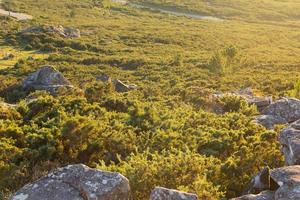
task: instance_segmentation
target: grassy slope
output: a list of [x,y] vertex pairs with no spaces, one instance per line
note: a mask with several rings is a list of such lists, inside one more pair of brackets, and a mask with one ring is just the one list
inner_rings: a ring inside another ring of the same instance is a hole
[[[179,69],[183,71],[177,78],[184,80],[188,78],[195,79],[204,71],[195,66],[200,63],[206,62],[214,52],[231,44],[236,45],[245,58],[246,65],[238,67],[233,78],[231,75],[215,80],[210,80],[218,85],[223,89],[229,89],[251,85],[260,89],[267,93],[273,93],[282,88],[268,89],[272,85],[280,84],[284,88],[289,87],[298,77],[300,59],[299,57],[300,49],[299,28],[296,23],[281,21],[280,23],[256,21],[250,23],[238,20],[229,20],[222,22],[216,22],[196,20],[145,11],[119,6],[112,6],[109,13],[102,10],[88,8],[88,0],[82,1],[61,1],[55,0],[49,5],[46,0],[35,1],[31,0],[21,1],[14,0],[16,9],[32,14],[37,19],[31,23],[52,24],[59,24],[80,28],[83,34],[82,40],[93,44],[97,38],[101,47],[107,50],[113,51],[114,56],[119,57],[144,58],[150,63],[152,77],[162,67],[159,63],[163,60],[171,60],[178,54],[182,55],[185,63],[184,67],[190,70]],[[72,20],[69,16],[73,9],[76,14]],[[246,10],[251,10],[250,4],[244,4]],[[286,73],[290,74],[290,80],[285,80]],[[66,7],[70,9],[57,10],[57,7]],[[164,73],[158,72],[164,81]],[[144,74],[148,67],[142,69]],[[265,78],[266,73],[270,78]],[[198,83],[191,82],[190,85]]]

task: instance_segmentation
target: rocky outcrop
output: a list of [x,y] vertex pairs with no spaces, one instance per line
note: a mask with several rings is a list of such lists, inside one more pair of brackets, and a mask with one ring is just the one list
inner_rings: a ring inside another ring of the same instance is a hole
[[267,108],[262,111],[262,115],[256,117],[255,122],[259,124],[260,124],[268,129],[272,129],[276,124],[284,124],[291,123],[299,119],[300,119],[300,100],[293,98],[281,98],[268,106]]
[[130,189],[128,180],[125,177],[118,173],[107,172],[89,168],[81,164],[76,165],[72,165],[59,169],[40,179],[32,183],[25,186],[13,195],[9,200],[128,200],[130,197]]
[[300,168],[299,164],[294,166],[289,166],[276,169],[272,170],[271,173],[271,178],[280,186],[278,189],[275,193],[275,200],[293,200],[300,199]]
[[26,29],[21,32],[22,34],[31,33],[53,33],[57,34],[62,37],[67,38],[76,38],[81,37],[80,31],[81,30],[68,27],[64,27],[60,25],[58,26],[36,26],[30,27]]
[[276,116],[280,117],[284,119],[289,123],[293,122],[299,119],[300,119],[300,100],[293,98],[282,98],[271,104],[268,108],[263,111],[263,114],[268,115]]
[[291,124],[286,128],[282,130],[279,137],[279,141],[281,145],[281,149],[283,154],[284,154],[285,160],[285,164],[289,166],[290,165],[300,165],[300,120],[297,121]]
[[51,66],[43,66],[42,68],[37,71],[28,75],[28,77],[23,81],[22,86],[25,90],[45,90],[51,93],[52,94],[56,94],[58,90],[58,89],[63,88],[73,88],[73,87],[69,81],[58,71],[53,67]]
[[258,194],[250,194],[242,196],[237,198],[233,198],[232,200],[274,200],[275,196],[275,192],[273,191],[264,191]]
[[286,120],[279,116],[273,115],[260,115],[255,118],[254,122],[263,126],[268,129],[271,129],[275,126],[273,125],[283,124],[287,124],[288,122]]
[[151,193],[150,200],[198,200],[198,198],[196,194],[181,192],[182,191],[173,190],[161,187],[156,187]]

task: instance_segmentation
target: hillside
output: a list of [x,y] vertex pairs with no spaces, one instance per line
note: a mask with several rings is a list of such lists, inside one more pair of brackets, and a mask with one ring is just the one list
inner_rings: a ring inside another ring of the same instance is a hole
[[103,0],[10,0],[2,0],[2,9],[32,16],[32,19],[22,20],[7,16],[0,16],[0,199],[6,199],[25,184],[37,179],[55,168],[80,163],[100,169],[120,172],[130,180],[133,199],[148,199],[152,188],[159,186],[195,193],[202,199],[227,199],[241,195],[251,179],[258,171],[266,166],[274,168],[283,166],[283,158],[278,140],[278,134],[285,125],[276,125],[271,131],[253,121],[261,111],[246,98],[231,94],[249,87],[253,90],[251,95],[261,97],[273,97],[274,101],[284,96],[300,97],[299,73],[300,69],[300,30],[298,15],[300,4],[290,0],[283,1],[269,0],[240,1],[222,0],[203,1],[189,0],[132,0],[128,2]]

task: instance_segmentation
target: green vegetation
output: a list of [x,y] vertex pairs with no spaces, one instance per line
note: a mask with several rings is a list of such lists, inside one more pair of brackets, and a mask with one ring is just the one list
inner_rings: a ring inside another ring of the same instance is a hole
[[[45,174],[54,168],[74,163],[83,163],[91,166],[120,172],[129,178],[135,199],[148,199],[150,191],[157,185],[197,193],[200,199],[225,199],[240,195],[246,184],[258,170],[266,165],[273,167],[281,166],[282,159],[277,139],[280,128],[270,131],[252,122],[254,116],[257,112],[255,107],[248,105],[244,99],[226,96],[218,102],[225,112],[221,115],[212,112],[216,103],[211,97],[214,92],[235,90],[247,87],[254,88],[263,95],[272,95],[276,98],[288,94],[299,97],[299,81],[300,45],[297,9],[300,5],[292,1],[259,0],[249,1],[193,1],[189,0],[155,1],[134,1],[140,3],[150,3],[163,7],[222,17],[225,21],[209,21],[171,15],[105,1],[84,0],[4,0],[4,6],[20,12],[28,13],[35,18],[30,21],[20,22],[12,19],[0,18],[0,25],[5,28],[0,30],[0,99],[15,106],[0,103],[0,198],[6,199],[8,195],[25,184]],[[45,64],[55,66],[79,91],[67,94],[63,92],[55,98],[45,92],[25,92],[21,86],[22,80],[29,74]],[[52,33],[32,33],[24,35],[19,31],[31,26],[43,26],[59,25],[81,29],[82,38],[64,38]],[[138,84],[139,89],[125,93],[116,93],[110,84],[95,80],[103,74],[130,83]],[[10,52],[14,57],[3,59]]]

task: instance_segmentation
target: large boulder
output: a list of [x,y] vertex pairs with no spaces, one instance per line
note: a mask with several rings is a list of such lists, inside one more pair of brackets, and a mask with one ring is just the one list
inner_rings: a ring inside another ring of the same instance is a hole
[[58,71],[53,67],[51,66],[43,66],[42,68],[35,72],[28,75],[28,77],[24,80],[22,85],[25,90],[45,90],[51,93],[52,94],[56,94],[58,90],[58,89],[63,88],[73,88],[73,87],[69,81]]
[[89,168],[87,166],[81,164],[71,165],[61,168],[34,182],[25,186],[15,193],[9,200],[128,200],[130,197],[130,189],[128,180],[125,177],[118,173],[107,172]]
[[156,187],[151,193],[150,200],[198,200],[198,198],[196,194],[182,192],[180,191],[169,189],[161,187]]
[[280,186],[276,192],[275,193],[275,200],[295,200],[300,199],[300,168],[299,164],[294,166],[289,166],[275,169],[271,171],[271,178]]
[[297,121],[291,124],[286,128],[282,130],[279,137],[279,141],[281,145],[282,153],[284,154],[285,160],[285,164],[288,165],[299,165],[300,163],[300,120]]
[[81,30],[68,27],[64,27],[60,25],[58,26],[34,26],[27,28],[21,32],[22,34],[33,33],[53,33],[57,34],[62,37],[69,38],[76,38],[81,37],[80,31]]
[[254,122],[263,126],[268,129],[271,129],[275,126],[273,125],[283,124],[287,124],[287,121],[283,118],[279,116],[273,115],[260,115],[255,118]]
[[300,119],[300,100],[293,98],[281,98],[273,103],[267,108],[263,111],[263,114],[268,115],[276,116],[280,117],[284,119],[289,123],[293,122],[299,119]]
[[272,191],[266,190],[268,191],[264,191],[258,194],[250,194],[246,195],[236,198],[230,199],[233,200],[275,200],[275,193],[276,192]]

